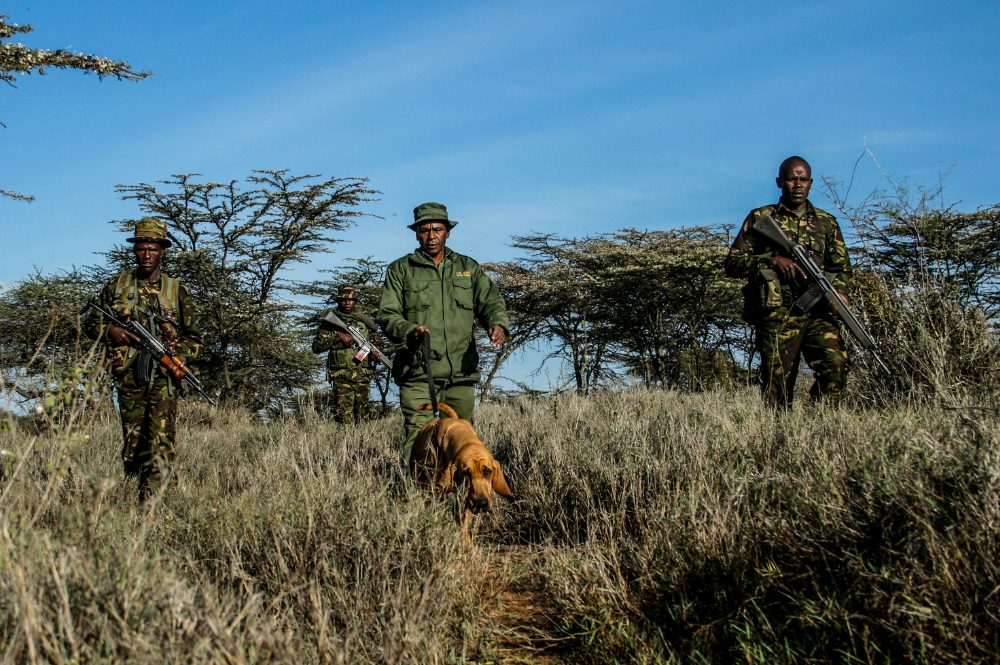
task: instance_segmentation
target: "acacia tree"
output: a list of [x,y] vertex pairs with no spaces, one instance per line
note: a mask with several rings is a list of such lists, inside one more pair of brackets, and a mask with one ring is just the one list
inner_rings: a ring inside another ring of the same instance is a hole
[[479,388],[480,401],[489,400],[495,379],[502,378],[499,373],[502,366],[515,355],[533,346],[543,337],[545,329],[545,304],[538,295],[532,272],[517,263],[486,263],[481,266],[491,278],[506,303],[509,319],[510,333],[504,345],[498,349],[491,346],[487,332],[479,329],[476,339],[480,358],[487,360]]
[[[219,390],[223,398],[243,402],[256,409],[281,407],[283,399],[313,384],[319,361],[307,347],[308,332],[295,325],[294,312],[299,308],[285,296],[293,292],[296,286],[283,278],[293,265],[309,262],[315,255],[330,252],[339,239],[331,235],[344,230],[366,214],[356,208],[379,192],[368,188],[364,178],[327,178],[316,175],[291,176],[286,170],[254,171],[244,182],[250,187],[241,190],[239,181],[196,183],[196,174],[177,175],[162,183],[173,188],[165,192],[147,183],[117,186],[124,199],[135,199],[144,213],[165,220],[175,247],[169,251],[167,270],[191,287],[206,345],[201,363],[208,384]],[[118,267],[132,264],[130,248],[119,247],[108,256]],[[131,230],[132,221],[112,222],[124,230]]]
[[[46,75],[45,68],[73,69],[95,74],[101,79],[108,77],[114,77],[120,80],[138,81],[151,76],[151,72],[134,72],[126,62],[80,53],[73,53],[62,49],[52,50],[30,48],[20,43],[7,43],[14,35],[30,33],[33,29],[30,25],[11,24],[5,20],[10,16],[0,13],[0,80],[13,87],[18,75],[29,75],[36,71],[39,75]],[[0,195],[17,200],[30,202],[35,198],[0,188]]]
[[957,211],[956,206],[944,204],[942,184],[932,188],[912,188],[906,183],[890,183],[891,190],[877,190],[859,205],[849,205],[839,183],[824,179],[829,197],[854,226],[860,242],[853,248],[859,255],[861,268],[881,271],[898,283],[917,280],[950,293],[962,309],[977,308],[989,319],[996,319],[1000,312],[1000,205],[988,206],[966,213]]
[[79,314],[86,301],[103,285],[104,275],[98,268],[84,267],[48,274],[38,272],[12,285],[0,294],[0,411],[10,400],[22,403],[36,398],[50,386],[46,380],[87,356],[91,341],[81,336]]
[[701,227],[666,231],[623,230],[580,239],[543,234],[515,238],[514,246],[529,251],[529,258],[490,266],[505,291],[509,310],[525,329],[528,340],[545,338],[554,348],[546,359],[565,359],[578,392],[587,393],[602,381],[614,378],[616,367],[649,383],[699,390],[734,377],[747,353],[745,327],[739,318],[739,286],[723,276],[722,265],[729,239],[728,234]]
[[601,305],[594,296],[599,277],[588,270],[581,260],[584,251],[584,242],[551,234],[534,234],[527,236],[514,236],[512,246],[527,251],[530,256],[514,261],[495,265],[494,269],[500,274],[509,294],[508,307],[514,317],[523,319],[525,326],[538,321],[536,338],[545,338],[553,348],[544,360],[557,359],[566,360],[577,392],[587,394],[603,380],[612,378],[614,373],[608,362],[609,345],[614,335],[600,314]]
[[997,329],[1000,312],[1000,204],[965,213],[944,202],[942,182],[931,188],[913,187],[907,182],[890,181],[887,189],[877,189],[858,203],[848,203],[849,187],[831,179],[823,179],[828,197],[852,226],[857,240],[852,249],[858,264],[851,294],[854,308],[880,346],[880,353],[895,371],[889,378],[859,349],[852,360],[853,391],[859,398],[879,402],[899,394],[910,396],[914,391],[950,396],[964,392],[986,394],[1000,385],[996,370],[1000,357]]
[[737,357],[745,354],[745,349],[736,349],[745,327],[739,318],[739,284],[723,276],[723,261],[726,255],[729,235],[703,227],[662,231],[625,229],[588,239],[582,243],[578,260],[585,271],[596,276],[593,297],[602,306],[598,316],[616,331],[612,346],[611,359],[648,383],[698,390],[717,384],[737,366]]

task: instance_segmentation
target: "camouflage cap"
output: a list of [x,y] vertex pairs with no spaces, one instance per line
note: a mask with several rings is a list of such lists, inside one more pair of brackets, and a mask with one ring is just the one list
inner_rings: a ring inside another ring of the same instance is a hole
[[149,242],[156,242],[161,244],[164,248],[168,248],[172,245],[171,241],[167,238],[167,224],[161,220],[150,217],[145,217],[136,222],[135,231],[135,236],[125,240],[130,243]]
[[343,300],[357,300],[355,287],[350,285],[341,285],[338,290],[338,296],[334,299],[338,301]]
[[417,206],[414,210],[414,222],[407,227],[415,231],[419,225],[425,222],[436,221],[443,222],[447,227],[449,231],[458,223],[450,220],[445,205],[439,203],[429,202]]

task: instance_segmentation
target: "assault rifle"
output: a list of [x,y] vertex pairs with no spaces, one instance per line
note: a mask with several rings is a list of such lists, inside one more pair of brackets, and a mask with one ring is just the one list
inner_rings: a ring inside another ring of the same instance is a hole
[[862,326],[860,322],[851,310],[841,299],[839,293],[826,276],[813,260],[810,251],[801,245],[791,241],[769,214],[764,213],[751,228],[765,238],[778,245],[807,274],[807,290],[794,304],[803,312],[808,312],[818,303],[824,300],[828,301],[863,349],[867,350],[887,374],[892,375],[891,370],[878,354],[875,342]]
[[199,379],[195,376],[193,368],[178,362],[176,354],[136,320],[131,318],[127,321],[123,321],[110,312],[99,305],[92,299],[79,314],[84,315],[92,309],[104,316],[109,322],[122,328],[138,338],[141,349],[147,352],[175,376],[180,375],[185,383],[200,393],[210,404],[215,405],[215,401],[205,392]]
[[358,328],[347,324],[334,313],[332,311],[327,313],[323,320],[335,327],[351,335],[355,341],[354,347],[358,349],[357,353],[354,357],[360,364],[373,350],[375,353],[375,357],[387,367],[391,371],[393,368],[392,364],[364,335]]

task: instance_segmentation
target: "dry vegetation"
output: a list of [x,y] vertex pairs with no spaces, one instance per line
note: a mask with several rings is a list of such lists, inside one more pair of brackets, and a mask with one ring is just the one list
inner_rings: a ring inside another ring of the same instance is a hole
[[9,455],[0,504],[0,655],[4,662],[735,662],[992,662],[1000,650],[1000,544],[997,412],[983,408],[895,407],[878,410],[802,406],[773,419],[752,393],[691,394],[638,390],[558,399],[520,400],[480,408],[478,430],[504,466],[518,500],[479,520],[473,548],[463,546],[446,505],[435,505],[407,485],[394,455],[399,416],[349,429],[313,415],[270,425],[193,402],[182,405],[179,486],[141,508],[116,459],[120,436],[114,412],[102,412],[77,443],[50,433],[35,437],[22,426],[0,434],[0,448],[24,454],[23,465]]

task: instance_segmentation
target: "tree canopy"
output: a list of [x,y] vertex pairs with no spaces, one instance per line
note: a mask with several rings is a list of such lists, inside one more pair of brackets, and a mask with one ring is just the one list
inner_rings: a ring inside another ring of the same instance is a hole
[[[226,182],[196,182],[197,174],[174,175],[161,190],[156,184],[118,185],[123,198],[136,200],[144,214],[165,220],[174,246],[167,254],[166,272],[177,277],[191,289],[199,315],[199,325],[206,342],[201,363],[208,383],[226,399],[238,401],[259,409],[274,407],[293,392],[312,385],[319,361],[301,341],[310,334],[293,323],[299,306],[287,299],[296,286],[285,280],[286,271],[296,264],[308,263],[318,254],[328,253],[339,240],[335,236],[366,214],[356,208],[379,192],[368,188],[365,178],[323,178],[317,175],[291,175],[285,170],[262,170],[245,178],[245,189],[237,179]],[[132,265],[131,247],[120,246],[108,254],[112,266],[118,271]],[[124,231],[130,231],[134,221],[112,222]]]

